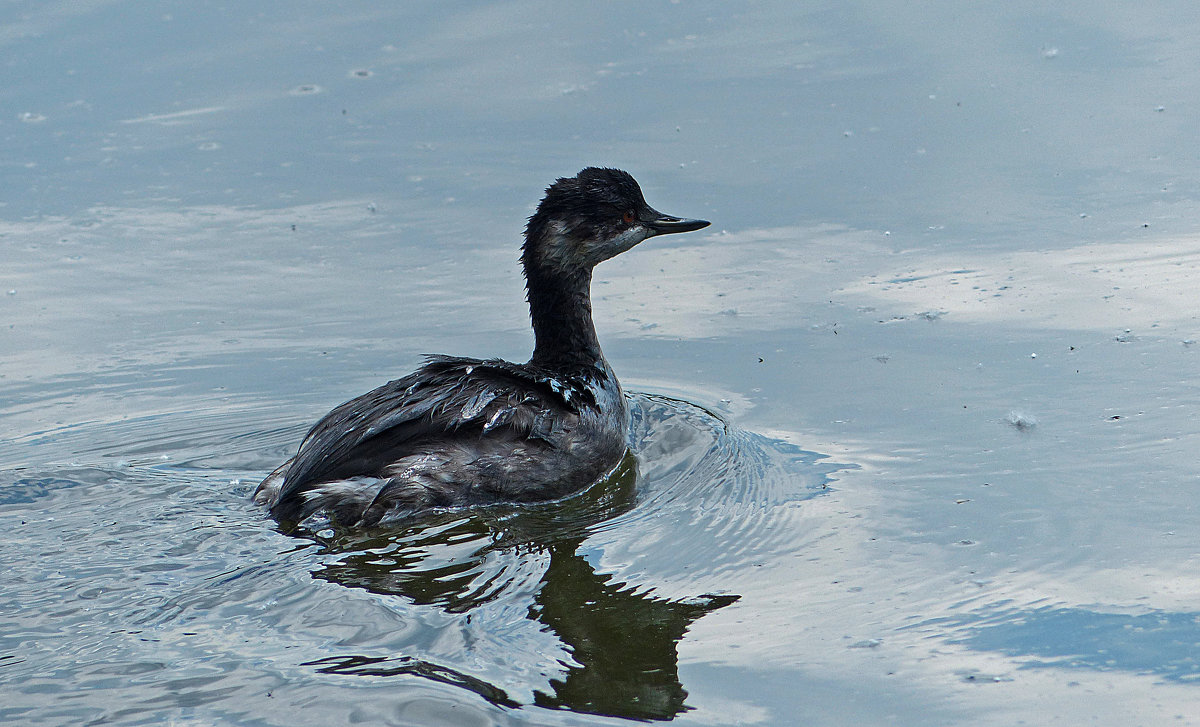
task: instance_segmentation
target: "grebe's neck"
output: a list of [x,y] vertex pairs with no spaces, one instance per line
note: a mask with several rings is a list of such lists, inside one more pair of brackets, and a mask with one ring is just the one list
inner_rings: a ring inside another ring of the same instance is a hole
[[535,350],[529,363],[551,369],[575,369],[581,366],[592,366],[604,360],[593,324],[590,291],[592,274],[590,268],[581,269],[566,275],[546,271],[534,265],[526,264],[527,294],[535,340]]

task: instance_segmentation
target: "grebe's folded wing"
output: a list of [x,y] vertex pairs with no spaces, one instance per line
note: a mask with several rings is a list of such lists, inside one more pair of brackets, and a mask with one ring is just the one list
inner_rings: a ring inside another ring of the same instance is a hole
[[556,430],[572,420],[582,402],[594,403],[584,389],[539,374],[536,370],[502,361],[436,356],[411,375],[389,382],[334,409],[309,430],[287,472],[272,514],[279,518],[294,520],[304,512],[302,494],[317,483],[362,476],[378,476],[386,466],[409,453],[417,443],[461,437],[490,437],[551,442]]

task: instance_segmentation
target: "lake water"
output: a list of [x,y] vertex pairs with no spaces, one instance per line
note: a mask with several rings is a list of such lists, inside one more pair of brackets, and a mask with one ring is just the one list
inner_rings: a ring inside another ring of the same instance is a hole
[[[1200,153],[1200,13],[1189,3],[787,3],[660,2],[639,4],[149,2],[8,2],[0,15],[0,528],[0,722],[35,725],[178,724],[616,725],[663,719],[691,725],[1200,725],[1200,435]],[[412,369],[426,352],[527,359],[531,343],[516,252],[522,225],[548,183],[592,163],[629,169],[657,209],[714,221],[707,231],[655,239],[596,270],[595,305],[602,345],[634,403],[633,451],[613,477],[562,503],[435,515],[382,533],[281,534],[248,497],[260,479],[292,453],[309,425],[336,404]]]

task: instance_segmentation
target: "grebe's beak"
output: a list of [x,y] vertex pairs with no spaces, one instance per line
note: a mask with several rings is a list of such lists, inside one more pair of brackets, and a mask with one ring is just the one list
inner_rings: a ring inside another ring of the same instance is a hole
[[701,229],[710,225],[709,221],[697,219],[685,219],[663,214],[653,211],[651,219],[644,220],[643,224],[652,231],[652,235],[666,234],[687,232]]

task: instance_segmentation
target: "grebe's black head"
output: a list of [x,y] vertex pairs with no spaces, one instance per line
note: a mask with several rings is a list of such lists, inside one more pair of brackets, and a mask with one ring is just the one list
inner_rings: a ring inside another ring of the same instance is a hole
[[616,169],[588,167],[574,177],[559,179],[550,186],[527,226],[523,257],[527,275],[535,270],[544,274],[567,275],[583,270],[589,270],[597,264],[629,249],[646,239],[655,235],[696,230],[710,225],[707,221],[678,218],[658,212],[646,204],[638,183],[626,172]]

